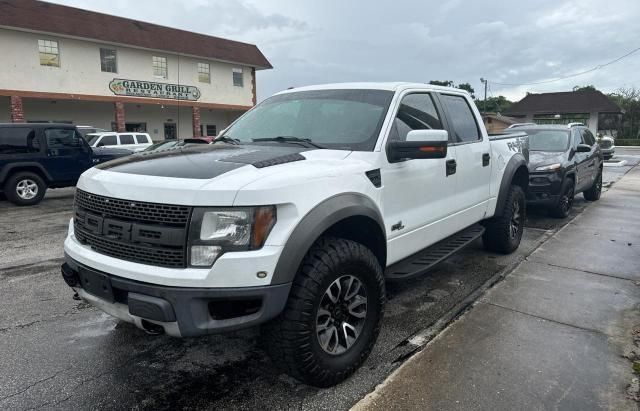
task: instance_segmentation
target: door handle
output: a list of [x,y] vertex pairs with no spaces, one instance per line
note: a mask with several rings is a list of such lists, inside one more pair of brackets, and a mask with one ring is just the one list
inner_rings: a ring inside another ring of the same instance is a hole
[[448,176],[456,173],[457,164],[455,159],[451,159],[446,161],[446,176]]
[[489,165],[491,156],[490,155],[489,153],[484,153],[482,157],[482,163],[483,167],[485,167]]

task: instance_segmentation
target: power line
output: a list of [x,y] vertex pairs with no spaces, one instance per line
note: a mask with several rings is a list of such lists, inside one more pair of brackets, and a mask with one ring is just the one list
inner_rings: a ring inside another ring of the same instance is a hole
[[639,47],[615,59],[610,61],[603,64],[598,65],[590,69],[580,72],[548,80],[536,82],[526,83],[506,83],[491,81],[490,82],[497,85],[511,86],[515,86],[536,85],[550,83],[586,74],[600,69],[615,63],[639,51],[640,51],[640,47]]

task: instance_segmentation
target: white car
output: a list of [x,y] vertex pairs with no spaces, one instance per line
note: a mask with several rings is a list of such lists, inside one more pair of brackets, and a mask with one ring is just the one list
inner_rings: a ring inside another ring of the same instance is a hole
[[141,151],[152,145],[152,141],[149,135],[150,134],[137,132],[125,132],[121,133],[111,132],[105,132],[101,133],[91,133],[86,135],[88,142],[91,147],[96,147],[117,146],[117,147],[131,150],[135,152]]
[[263,324],[268,348],[282,369],[308,384],[327,387],[344,380],[361,365],[374,346],[382,321],[386,296],[385,281],[402,281],[422,274],[453,253],[481,237],[487,250],[509,254],[519,246],[525,223],[525,194],[528,184],[528,139],[525,132],[488,136],[472,98],[464,90],[414,83],[351,83],[298,88],[275,94],[240,117],[212,144],[187,145],[177,150],[150,151],[99,165],[85,172],[78,181],[73,216],[64,245],[63,279],[87,302],[150,333],[164,332],[175,337],[201,336]]

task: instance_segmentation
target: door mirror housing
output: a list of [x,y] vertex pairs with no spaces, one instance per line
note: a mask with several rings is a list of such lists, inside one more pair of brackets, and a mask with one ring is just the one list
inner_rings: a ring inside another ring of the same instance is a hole
[[412,130],[407,134],[406,141],[390,141],[387,146],[387,154],[389,162],[393,163],[403,161],[409,159],[432,159],[443,158],[447,156],[448,134],[447,130]]
[[578,144],[576,151],[576,152],[583,153],[587,153],[591,151],[591,146],[590,146],[586,144]]

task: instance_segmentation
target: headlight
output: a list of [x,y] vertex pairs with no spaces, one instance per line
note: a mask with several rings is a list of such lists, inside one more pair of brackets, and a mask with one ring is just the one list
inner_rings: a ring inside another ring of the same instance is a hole
[[195,208],[192,215],[189,231],[189,261],[191,266],[211,266],[220,255],[227,251],[233,251],[254,250],[262,247],[269,233],[276,221],[276,210],[274,206],[257,207],[209,208]]
[[555,163],[549,165],[537,167],[536,170],[537,171],[552,171],[557,170],[561,168],[561,164],[559,163]]

